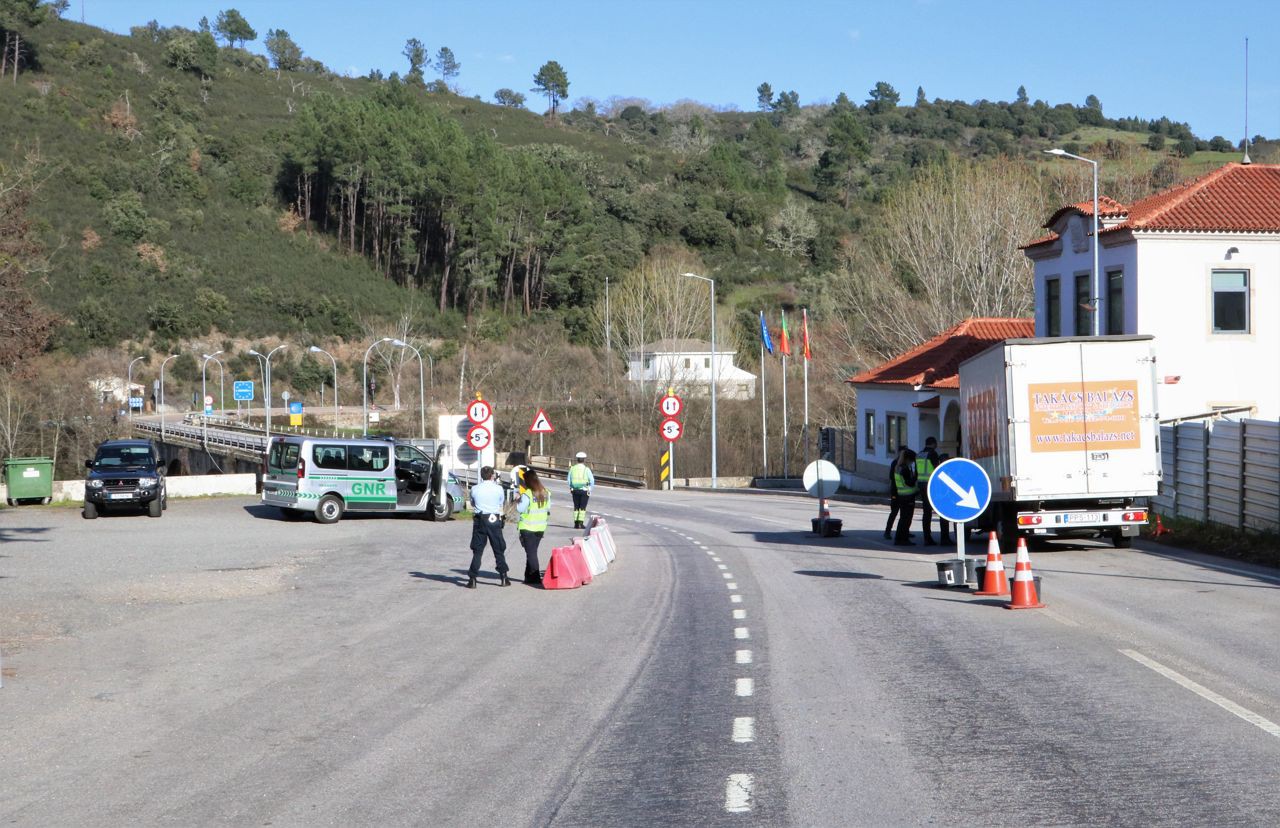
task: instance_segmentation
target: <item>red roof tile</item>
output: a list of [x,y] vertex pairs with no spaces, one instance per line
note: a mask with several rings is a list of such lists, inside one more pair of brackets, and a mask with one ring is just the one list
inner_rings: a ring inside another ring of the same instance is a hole
[[1029,338],[1034,336],[1034,320],[1019,318],[970,318],[909,351],[875,368],[850,377],[845,382],[910,385],[923,385],[935,388],[959,388],[958,371],[960,363],[1002,340],[1012,338]]
[[[1280,233],[1280,165],[1230,163],[1207,174],[1137,201],[1127,206],[1106,197],[1099,197],[1099,218],[1123,219],[1100,232],[1109,233],[1130,230],[1189,232]],[[1086,217],[1092,215],[1092,199],[1086,202],[1066,206],[1056,211],[1043,226],[1051,229],[1050,233],[1023,245],[1023,249],[1056,241],[1059,237],[1051,228],[1067,213],[1077,212]]]

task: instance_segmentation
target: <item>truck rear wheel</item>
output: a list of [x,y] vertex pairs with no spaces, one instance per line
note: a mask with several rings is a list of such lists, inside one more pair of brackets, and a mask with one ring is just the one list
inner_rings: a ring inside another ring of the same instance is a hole
[[1132,548],[1132,537],[1124,535],[1117,531],[1110,537],[1115,548]]

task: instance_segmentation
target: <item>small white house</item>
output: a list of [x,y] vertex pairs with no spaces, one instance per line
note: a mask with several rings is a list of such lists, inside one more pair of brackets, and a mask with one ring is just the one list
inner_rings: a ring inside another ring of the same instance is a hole
[[960,363],[1007,338],[1026,338],[1033,335],[1033,320],[1014,318],[970,318],[890,361],[845,380],[855,388],[858,417],[856,490],[881,493],[886,491],[889,468],[901,445],[918,451],[932,435],[938,442],[938,452],[957,457],[961,439],[961,414],[958,371]]
[[706,396],[709,391],[714,366],[719,397],[733,399],[754,399],[757,376],[733,365],[736,351],[720,350],[713,352],[708,342],[693,339],[677,340],[668,339],[647,344],[628,355],[627,379],[632,382],[674,387],[682,393],[694,396]]
[[1105,198],[1099,198],[1099,286],[1093,284],[1092,200],[1058,209],[1044,225],[1050,232],[1024,246],[1024,253],[1034,262],[1036,337],[1091,335],[1093,309],[1101,312],[1101,334],[1147,334],[1155,336],[1160,419],[1185,417],[1248,405],[1254,412],[1241,415],[1271,420],[1280,418],[1280,243],[1280,165],[1232,163],[1201,177],[1127,205]]

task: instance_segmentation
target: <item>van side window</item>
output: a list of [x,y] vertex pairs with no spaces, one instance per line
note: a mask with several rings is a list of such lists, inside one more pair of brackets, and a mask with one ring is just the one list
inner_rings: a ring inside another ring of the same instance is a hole
[[324,469],[344,470],[348,469],[347,454],[347,447],[340,445],[314,445],[313,450],[313,462],[316,467]]
[[347,468],[354,471],[382,471],[388,468],[389,462],[389,450],[387,446],[348,446],[347,451]]

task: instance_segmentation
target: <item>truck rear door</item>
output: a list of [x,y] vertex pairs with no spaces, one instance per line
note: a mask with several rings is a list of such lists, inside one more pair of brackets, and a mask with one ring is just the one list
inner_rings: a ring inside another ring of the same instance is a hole
[[1088,494],[1088,469],[1084,454],[1084,384],[1079,343],[1065,341],[1027,345],[1010,345],[1009,350],[1009,401],[1013,432],[1011,472],[1014,478],[1016,495],[1019,500]]
[[1090,494],[1098,496],[1153,493],[1157,485],[1155,435],[1154,367],[1151,360],[1152,348],[1148,341],[1080,342],[1080,364],[1083,378],[1084,458]]

